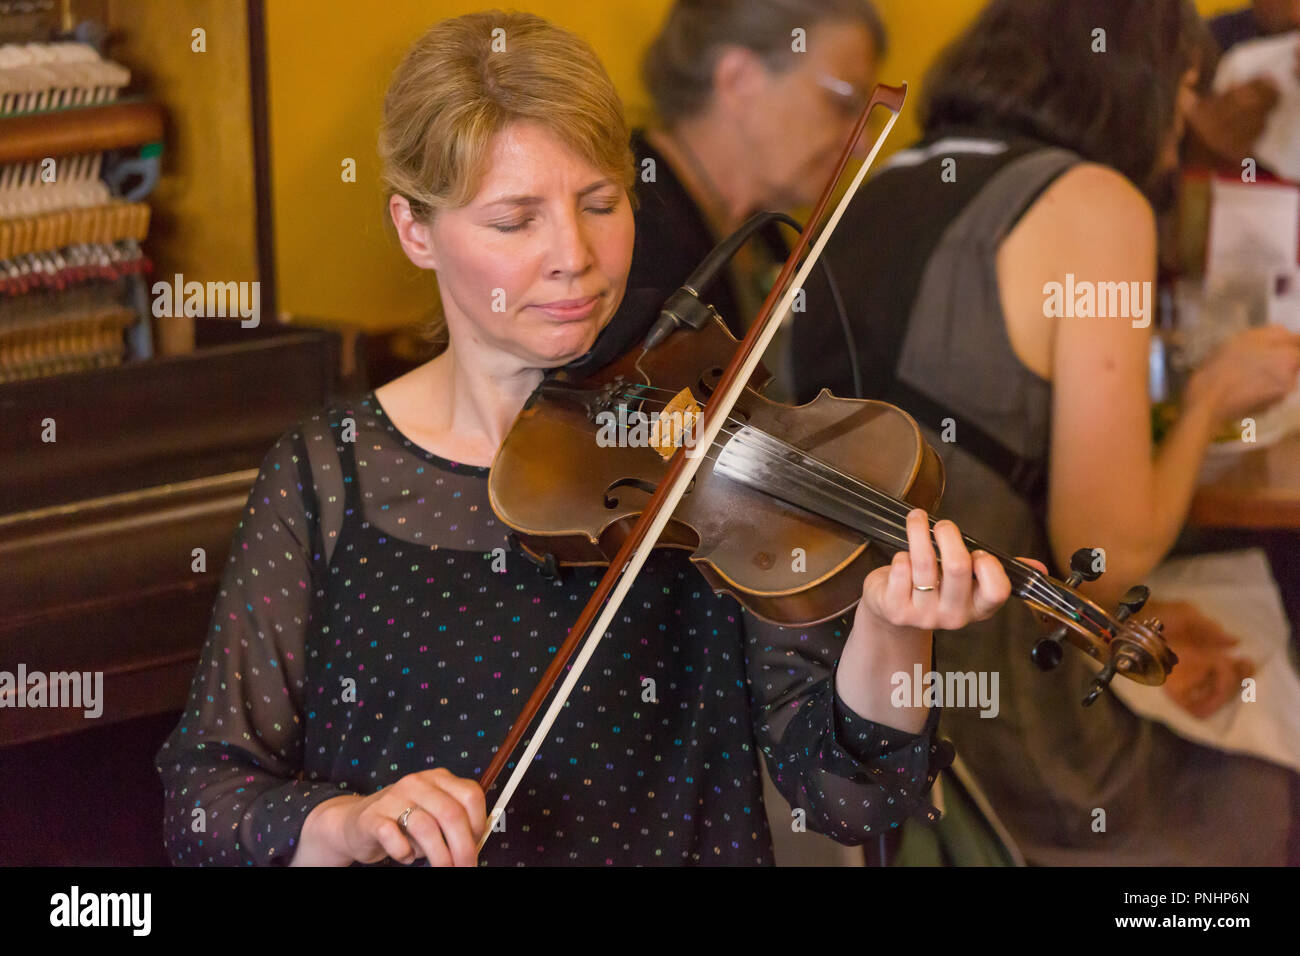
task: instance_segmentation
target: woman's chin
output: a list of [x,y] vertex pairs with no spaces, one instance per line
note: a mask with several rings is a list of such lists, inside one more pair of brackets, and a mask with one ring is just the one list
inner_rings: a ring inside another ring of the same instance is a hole
[[555,367],[567,364],[579,358],[590,350],[604,325],[604,322],[576,322],[559,324],[536,337],[530,345],[530,351],[544,360],[543,367]]

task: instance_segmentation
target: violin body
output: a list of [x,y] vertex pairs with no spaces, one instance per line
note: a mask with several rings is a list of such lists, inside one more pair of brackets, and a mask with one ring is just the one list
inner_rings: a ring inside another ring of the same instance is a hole
[[[646,403],[625,396],[632,385],[648,386],[639,396],[672,396],[685,389],[705,403],[739,344],[717,319],[696,332],[678,331],[652,351],[635,350],[581,381],[570,381],[562,371],[539,387],[519,415],[495,458],[488,481],[491,506],[535,561],[551,555],[559,566],[610,564],[669,465],[650,442],[602,443],[601,435],[637,436],[635,428],[610,427],[640,415],[653,418],[666,402],[657,397]],[[695,449],[706,457],[657,545],[685,549],[714,591],[729,593],[754,614],[782,626],[807,626],[845,614],[860,600],[863,579],[891,554],[856,531],[725,476],[715,469],[718,449]],[[760,394],[771,376],[759,367],[730,418],[784,440],[844,473],[933,513],[945,486],[942,462],[911,417],[894,406],[878,401],[837,398],[824,389],[813,401],[798,407],[775,402]],[[594,400],[603,390],[617,397],[613,405]]]

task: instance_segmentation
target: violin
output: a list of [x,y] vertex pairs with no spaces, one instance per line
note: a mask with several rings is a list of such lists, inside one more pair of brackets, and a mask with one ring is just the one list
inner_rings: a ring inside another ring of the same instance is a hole
[[[683,548],[714,591],[728,593],[756,616],[782,626],[807,626],[841,616],[860,600],[863,578],[908,545],[904,518],[916,506],[933,514],[944,492],[944,464],[909,414],[884,402],[836,397],[825,389],[813,401],[797,406],[776,402],[761,393],[772,377],[758,360],[810,270],[896,119],[907,89],[878,85],[812,218],[815,223],[825,216],[831,193],[874,106],[886,105],[893,115],[813,248],[810,230],[805,230],[744,341],[738,342],[708,305],[682,320],[686,310],[665,310],[679,328],[657,326],[643,344],[591,373],[554,372],[542,381],[525,404],[497,452],[487,482],[491,507],[512,530],[511,545],[552,574],[567,566],[609,566],[606,573],[479,783],[489,790],[579,645],[583,648],[489,817],[487,838],[652,547]],[[1091,704],[1117,675],[1148,685],[1161,685],[1178,659],[1162,638],[1160,621],[1131,619],[1148,597],[1145,587],[1132,588],[1112,615],[1076,590],[1078,583],[1098,577],[1089,548],[1075,553],[1069,580],[1061,582],[964,534],[968,550],[981,549],[997,558],[1010,578],[1014,596],[1057,627],[1033,648],[1033,658],[1044,670],[1057,666],[1066,640],[1102,665],[1083,703]],[[683,288],[674,299],[696,296],[693,289]]]
[[[729,593],[752,614],[782,627],[805,627],[844,615],[860,600],[863,579],[899,550],[907,550],[906,515],[915,507],[936,510],[946,481],[942,461],[909,414],[885,402],[835,397],[826,389],[806,405],[776,403],[761,393],[772,376],[760,366],[726,420],[721,439],[707,448],[691,445],[698,419],[738,342],[716,317],[698,332],[678,330],[656,349],[629,355],[576,382],[562,372],[538,385],[502,443],[489,477],[489,501],[499,518],[513,529],[512,544],[543,569],[610,564],[666,472],[677,448],[704,458],[656,545],[683,549],[714,591]],[[1160,623],[1128,621],[1147,599],[1146,588],[1132,589],[1113,616],[1074,589],[1081,580],[1096,580],[1092,549],[1080,549],[1072,561],[1074,584],[1061,582],[963,533],[968,550],[984,549],[1002,563],[1016,597],[1061,629],[1034,648],[1034,657],[1046,670],[1059,662],[1062,638],[1107,666],[1094,682],[1089,704],[1117,673],[1143,684],[1161,684],[1177,659],[1160,636]]]

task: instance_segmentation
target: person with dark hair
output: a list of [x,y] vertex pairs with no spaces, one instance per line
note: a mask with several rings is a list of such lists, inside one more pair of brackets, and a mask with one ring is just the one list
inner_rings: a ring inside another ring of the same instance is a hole
[[[857,197],[825,252],[835,273],[862,277],[844,289],[854,326],[856,362],[846,352],[831,304],[814,301],[792,332],[796,395],[806,401],[823,388],[851,395],[855,373],[874,397],[897,403],[916,417],[945,461],[949,478],[941,512],[1011,552],[1051,556],[1062,569],[1077,548],[1096,548],[1106,574],[1086,590],[1108,607],[1155,567],[1174,544],[1188,510],[1200,461],[1220,423],[1276,402],[1294,387],[1300,362],[1300,338],[1278,326],[1245,332],[1191,376],[1180,419],[1157,449],[1152,447],[1147,375],[1156,275],[1156,210],[1168,205],[1184,116],[1193,102],[1205,41],[1201,20],[1188,0],[995,0],[939,58],[927,78],[922,140],[894,156]],[[947,708],[942,725],[1026,860],[1036,864],[1253,864],[1285,861],[1291,804],[1288,770],[1193,744],[1104,695],[1085,711],[1078,700],[1094,669],[1081,655],[1068,653],[1056,670],[1041,674],[1028,657],[1041,628],[1023,608],[1007,608],[992,621],[938,638],[939,670],[1000,674],[1001,711],[990,720],[975,709]],[[1183,656],[1165,689],[1193,713],[1212,711],[1234,693],[1241,663],[1224,652],[1202,653],[1199,641],[1222,633],[1187,604],[1151,604],[1143,613],[1164,618],[1166,638]],[[1094,291],[1094,307],[1061,309],[1052,296],[1066,285]]]

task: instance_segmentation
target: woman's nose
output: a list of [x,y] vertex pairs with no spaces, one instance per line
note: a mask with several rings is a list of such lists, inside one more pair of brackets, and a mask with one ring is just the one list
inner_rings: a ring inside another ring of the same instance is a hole
[[589,268],[593,260],[591,245],[579,219],[570,214],[557,222],[551,245],[549,271],[555,274],[565,274],[576,275],[581,274]]

